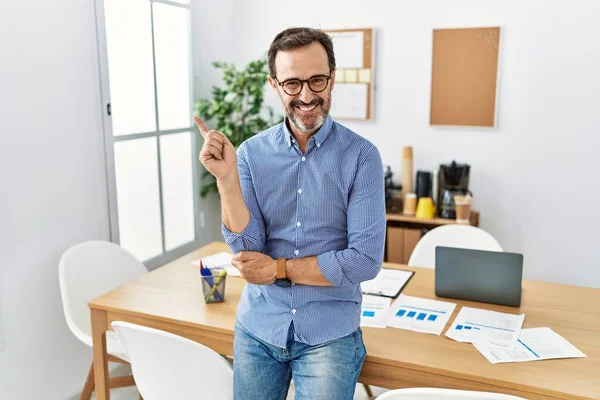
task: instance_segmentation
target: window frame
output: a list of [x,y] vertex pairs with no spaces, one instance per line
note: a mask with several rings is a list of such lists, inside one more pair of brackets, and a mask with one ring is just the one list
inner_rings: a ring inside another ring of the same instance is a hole
[[[192,44],[191,15],[191,5],[164,0],[148,0],[150,14],[153,72],[153,82],[156,130],[154,131],[114,136],[110,111],[111,98],[110,93],[110,83],[108,69],[108,55],[104,8],[104,0],[95,0],[95,8],[100,81],[101,106],[107,188],[110,241],[115,243],[120,244],[114,148],[116,142],[155,137],[157,149],[157,168],[159,187],[159,194],[162,254],[146,260],[140,260],[151,270],[182,256],[202,246],[200,239],[200,231],[203,227],[201,221],[199,190],[199,166],[197,160],[197,156],[199,145],[199,139],[191,117],[194,100],[194,61]],[[154,3],[159,3],[171,6],[183,8],[188,10],[189,63],[190,103],[190,126],[167,130],[160,130],[158,120],[158,100],[156,62],[154,30]],[[192,241],[170,250],[166,251],[161,156],[161,137],[166,135],[190,132],[193,207],[194,223],[194,237]]]

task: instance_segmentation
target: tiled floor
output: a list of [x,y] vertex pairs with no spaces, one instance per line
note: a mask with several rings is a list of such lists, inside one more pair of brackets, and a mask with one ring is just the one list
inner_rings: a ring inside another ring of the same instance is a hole
[[[111,400],[138,400],[138,393],[135,387],[128,387],[126,388],[115,389],[111,390]],[[362,384],[358,384],[355,393],[354,400],[369,400]],[[111,376],[122,375],[126,375],[130,373],[129,367],[125,366],[119,366],[115,372],[111,373]],[[376,387],[372,387],[373,395],[378,396],[386,390]],[[293,387],[291,387],[288,395],[287,400],[293,400],[294,396]],[[95,400],[94,394],[91,398]]]

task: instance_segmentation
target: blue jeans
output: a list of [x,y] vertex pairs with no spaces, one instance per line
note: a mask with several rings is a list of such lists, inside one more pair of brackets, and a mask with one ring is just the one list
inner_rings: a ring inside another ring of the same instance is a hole
[[293,323],[288,333],[286,348],[280,348],[266,343],[251,335],[238,320],[235,327],[233,372],[234,378],[234,400],[284,400],[287,395],[291,378],[294,377],[295,395],[296,400],[315,399],[333,399],[338,400],[353,399],[356,384],[366,353],[360,329],[345,337],[314,346],[294,341]]

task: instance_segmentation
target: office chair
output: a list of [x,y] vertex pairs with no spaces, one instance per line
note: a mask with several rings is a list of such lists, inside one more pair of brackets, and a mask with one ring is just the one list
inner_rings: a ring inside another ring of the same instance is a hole
[[208,347],[183,337],[159,330],[121,321],[114,321],[111,325],[123,343],[130,358],[133,374],[139,391],[144,400],[185,399],[202,398],[220,400],[226,400],[233,399],[233,373],[232,366],[220,355]]
[[487,392],[446,389],[432,388],[409,388],[407,389],[399,389],[388,391],[377,397],[377,400],[527,400],[520,397],[510,395]]
[[408,266],[435,268],[435,250],[436,246],[441,246],[493,251],[503,251],[501,246],[498,242],[492,235],[480,228],[467,225],[451,224],[453,225],[446,225],[435,228],[426,233],[418,242],[413,251],[408,262]]
[[[87,303],[95,298],[143,275],[148,272],[145,266],[131,254],[114,243],[102,241],[90,241],[75,245],[64,252],[59,262],[59,281],[64,313],[68,325],[73,334],[83,343],[92,347],[91,324],[90,312]],[[129,364],[127,355],[121,343],[112,331],[107,331],[106,336],[108,360],[123,364]],[[92,363],[81,396],[81,400],[89,400],[94,389],[94,372]],[[109,388],[116,388],[136,385],[132,375],[123,377],[116,377],[109,379]]]

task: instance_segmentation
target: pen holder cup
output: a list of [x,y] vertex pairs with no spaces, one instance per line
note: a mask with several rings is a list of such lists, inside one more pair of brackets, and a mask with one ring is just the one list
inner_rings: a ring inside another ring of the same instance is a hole
[[219,268],[209,269],[212,274],[211,276],[201,276],[203,295],[206,304],[213,303],[219,303],[225,301],[225,296],[226,278],[227,278],[225,269]]

